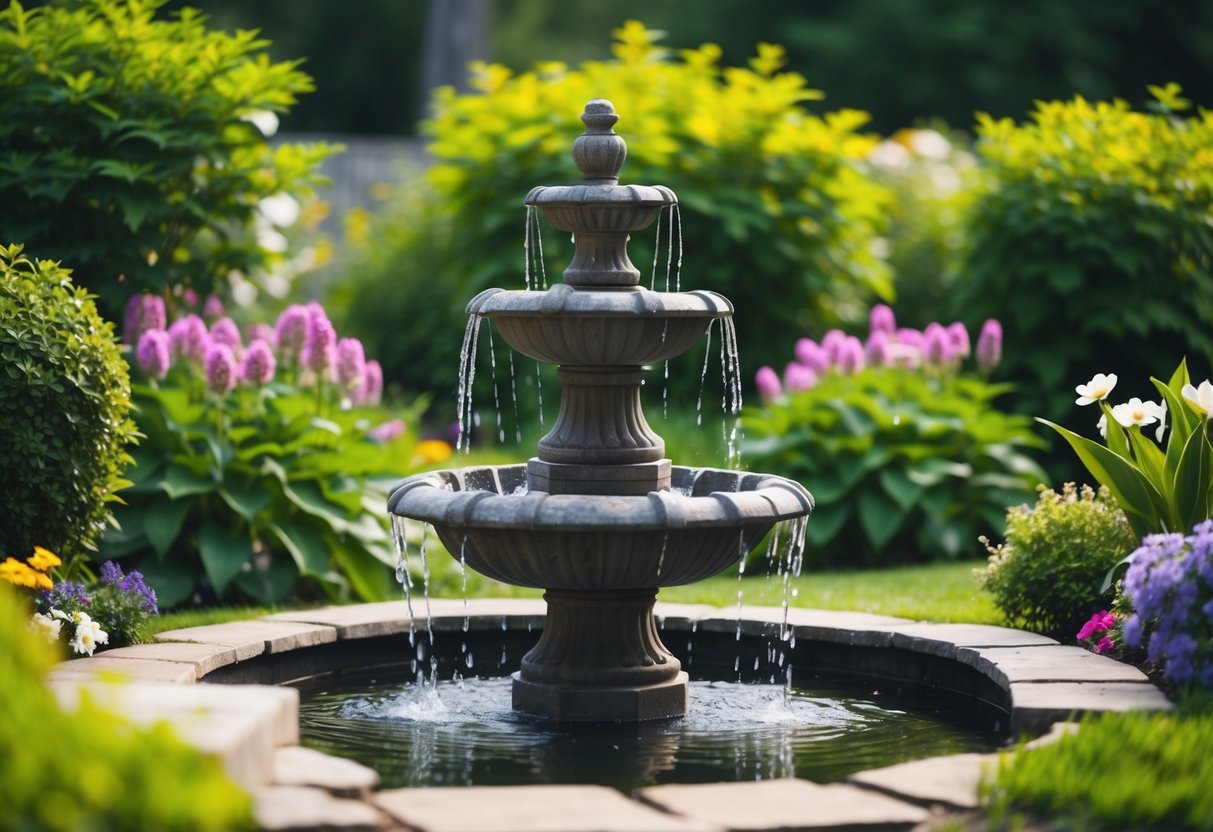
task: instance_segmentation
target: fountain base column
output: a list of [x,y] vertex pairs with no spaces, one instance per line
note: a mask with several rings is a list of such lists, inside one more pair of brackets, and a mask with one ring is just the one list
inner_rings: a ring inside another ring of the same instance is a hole
[[652,615],[656,589],[639,590],[595,591],[547,590],[548,611],[544,631],[538,644],[522,659],[521,670],[513,676],[513,708],[543,715],[562,721],[638,721],[685,715],[688,701],[688,678],[677,659],[661,644]]

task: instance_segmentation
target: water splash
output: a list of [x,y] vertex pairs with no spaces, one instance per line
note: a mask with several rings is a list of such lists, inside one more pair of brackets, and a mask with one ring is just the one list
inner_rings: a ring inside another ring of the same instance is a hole
[[490,320],[488,331],[488,340],[493,396],[497,422],[497,435],[499,444],[505,444],[505,431],[497,378],[497,366],[493,336],[494,328]]
[[476,355],[482,316],[474,313],[469,316],[460,353],[460,362],[457,409],[458,413],[458,433],[456,450],[470,450],[472,423],[472,404],[473,388],[476,370]]
[[397,582],[401,584],[405,597],[409,623],[409,631],[408,636],[410,646],[414,646],[416,642],[416,634],[415,619],[412,600],[413,581],[410,569],[408,542],[408,520],[398,515],[393,514],[390,519],[394,541],[396,546],[398,557],[396,573]]
[[542,289],[547,289],[546,269],[544,259],[542,239],[542,229],[538,214],[533,206],[527,205],[526,210],[526,216],[524,232],[524,274],[525,288],[529,291],[538,289],[540,283]]
[[514,360],[514,353],[512,349],[507,349],[509,360],[510,386],[514,419],[515,421],[515,436],[517,444],[522,442],[521,422],[519,417],[517,384]]

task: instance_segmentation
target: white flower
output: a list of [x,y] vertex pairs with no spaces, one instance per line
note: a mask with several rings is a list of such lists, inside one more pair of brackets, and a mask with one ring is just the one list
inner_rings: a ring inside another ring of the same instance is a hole
[[1189,383],[1184,385],[1181,391],[1183,397],[1191,407],[1207,419],[1213,411],[1213,384],[1207,379],[1200,383],[1198,388]]
[[287,228],[293,226],[300,216],[300,203],[291,195],[284,192],[279,192],[259,200],[258,210],[269,222],[280,228]]
[[1167,406],[1165,401],[1156,402],[1146,402],[1145,405],[1152,413],[1159,423],[1155,433],[1156,441],[1161,443],[1163,435],[1166,429],[1166,424]]
[[266,137],[271,137],[276,133],[279,127],[279,118],[274,112],[267,110],[262,110],[249,113],[241,117],[244,121],[251,123]]
[[86,654],[91,657],[98,644],[105,644],[108,640],[108,634],[85,613],[77,612],[72,617],[75,623],[75,635],[69,644],[76,654]]
[[1105,400],[1117,383],[1117,376],[1113,374],[1106,374],[1098,373],[1086,384],[1076,385],[1075,391],[1080,395],[1075,404],[1084,406],[1093,402]]
[[878,144],[869,155],[868,161],[877,167],[889,170],[899,169],[909,164],[911,160],[911,155],[908,149],[899,142],[892,140],[886,140]]
[[54,642],[58,640],[62,625],[62,621],[41,613],[34,613],[29,623],[29,630],[43,636],[49,641]]
[[924,158],[936,161],[945,160],[951,151],[951,142],[939,132],[932,129],[920,129],[911,132],[908,141],[911,150],[916,154]]
[[1097,423],[1097,427],[1102,438],[1106,439],[1107,433],[1107,418],[1106,413],[1102,413]]
[[1154,423],[1158,420],[1154,410],[1156,406],[1154,402],[1143,402],[1139,397],[1132,397],[1128,402],[1112,407],[1112,415],[1120,425],[1127,428],[1134,426],[1143,427]]

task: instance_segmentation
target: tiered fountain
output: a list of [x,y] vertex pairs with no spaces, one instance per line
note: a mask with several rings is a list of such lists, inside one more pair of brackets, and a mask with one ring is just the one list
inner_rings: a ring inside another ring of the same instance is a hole
[[587,131],[574,142],[573,157],[584,178],[577,186],[537,187],[525,198],[558,229],[574,234],[575,254],[560,283],[545,291],[486,290],[469,303],[468,314],[488,318],[515,351],[557,366],[563,394],[558,419],[527,464],[436,471],[406,479],[388,500],[391,514],[431,523],[446,548],[482,574],[516,585],[544,588],[548,611],[542,637],[513,676],[513,708],[566,721],[637,721],[685,715],[688,705],[688,676],[661,642],[652,616],[657,589],[706,579],[742,559],[780,521],[808,517],[814,501],[800,484],[771,475],[671,465],[662,440],[647,424],[640,404],[644,365],[663,362],[690,349],[715,319],[732,316],[731,303],[711,291],[655,292],[638,286],[640,275],[627,256],[629,233],[646,228],[678,199],[668,187],[618,184],[627,145],[612,129],[618,117],[609,101],[593,100],[581,117]]

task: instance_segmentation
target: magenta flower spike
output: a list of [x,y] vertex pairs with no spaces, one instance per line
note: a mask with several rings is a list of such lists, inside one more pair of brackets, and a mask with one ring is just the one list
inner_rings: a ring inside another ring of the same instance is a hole
[[760,396],[764,402],[771,402],[779,398],[782,394],[782,385],[776,372],[768,366],[764,366],[757,371],[755,379],[756,387]]
[[881,331],[887,335],[891,335],[895,333],[897,328],[895,316],[893,310],[887,304],[876,304],[870,311],[869,317],[870,333],[874,334]]
[[174,322],[169,328],[168,332],[171,358],[175,361],[180,360],[198,365],[202,365],[210,338],[205,324],[199,316],[191,314]]
[[962,322],[957,321],[951,324],[947,327],[947,331],[952,349],[952,353],[954,357],[963,359],[969,356],[971,352],[971,343],[968,330]]
[[277,337],[275,328],[263,322],[258,322],[251,325],[248,330],[248,340],[250,344],[255,340],[262,340],[271,348],[277,348]]
[[886,367],[892,365],[892,355],[890,349],[890,334],[884,330],[877,329],[872,331],[864,350],[866,362],[871,367]]
[[380,363],[374,359],[365,363],[363,378],[361,382],[351,395],[352,402],[356,405],[375,406],[381,402],[383,387],[383,375]]
[[242,381],[259,387],[263,386],[273,379],[276,367],[273,353],[269,345],[263,339],[255,339],[245,352],[240,363],[239,374]]
[[203,314],[205,318],[214,320],[221,317],[225,314],[225,309],[221,300],[216,295],[210,295],[206,300],[203,307]]
[[243,344],[238,327],[230,317],[222,317],[214,322],[211,326],[209,334],[212,342],[224,344],[230,348],[235,356],[239,356],[243,350]]
[[286,366],[297,366],[307,337],[308,321],[309,316],[307,308],[301,305],[292,305],[282,312],[276,324],[276,339],[280,358]]
[[977,342],[976,357],[979,368],[984,372],[990,372],[1001,362],[1003,334],[1001,325],[998,320],[992,318],[986,320],[983,325]]
[[947,329],[938,323],[930,323],[923,334],[923,349],[924,362],[929,366],[939,368],[947,366],[953,359],[952,342]]
[[142,372],[150,378],[161,379],[166,375],[171,363],[168,333],[161,329],[146,330],[140,337],[136,350],[136,361]]
[[211,343],[207,348],[204,360],[204,366],[207,388],[217,396],[224,396],[234,388],[238,377],[238,366],[235,358],[231,350],[227,345],[220,343]]
[[817,371],[798,362],[790,362],[785,369],[783,380],[783,387],[790,392],[810,389],[815,386],[818,380]]
[[864,368],[865,360],[865,351],[862,343],[856,336],[848,336],[842,343],[839,355],[838,366],[841,372],[848,375],[853,375]]
[[816,342],[808,338],[801,338],[796,342],[794,350],[797,362],[818,374],[828,368],[829,364],[824,351]]
[[382,423],[373,428],[368,432],[368,436],[375,441],[382,443],[387,443],[403,435],[407,429],[405,423],[399,419],[395,419]]
[[351,393],[361,385],[364,379],[366,362],[364,349],[361,341],[355,338],[343,338],[336,343],[336,370],[337,382],[343,390]]
[[840,330],[833,329],[826,332],[821,341],[821,346],[824,352],[828,366],[837,366],[840,362],[841,354],[847,338],[846,334]]
[[308,303],[307,310],[308,314],[306,336],[301,355],[301,362],[304,367],[314,373],[318,379],[326,380],[330,378],[334,368],[336,341],[336,333],[323,308],[319,303]]

